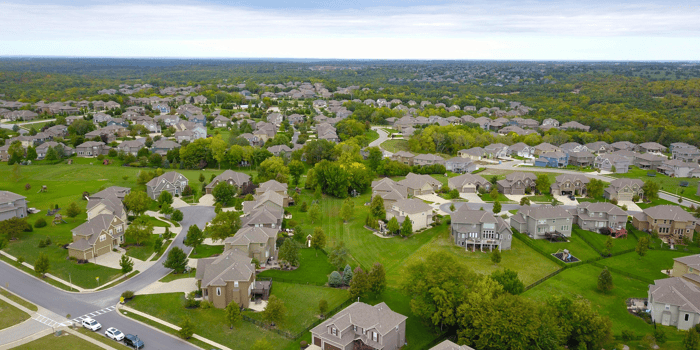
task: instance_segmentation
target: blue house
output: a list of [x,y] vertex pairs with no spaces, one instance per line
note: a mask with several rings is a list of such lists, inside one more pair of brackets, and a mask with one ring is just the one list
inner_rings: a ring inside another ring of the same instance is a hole
[[166,104],[158,104],[154,106],[153,107],[154,110],[159,110],[161,114],[166,114],[170,113],[170,107]]
[[199,124],[203,126],[206,126],[207,120],[205,116],[201,114],[195,114],[190,117],[189,120],[190,121],[194,123]]
[[552,152],[543,153],[539,158],[535,160],[535,166],[542,167],[552,167],[559,168],[564,167],[568,165],[568,154],[561,152],[556,151]]

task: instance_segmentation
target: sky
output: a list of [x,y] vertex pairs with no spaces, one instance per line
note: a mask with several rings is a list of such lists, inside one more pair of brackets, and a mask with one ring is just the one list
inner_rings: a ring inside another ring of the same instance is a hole
[[88,0],[0,0],[0,56],[155,57],[208,58],[321,58],[346,59],[569,60],[691,60],[700,61],[700,1],[605,1],[599,0],[573,1],[493,0],[489,1],[425,0],[303,0],[299,1],[201,0],[184,1],[166,0],[124,1]]

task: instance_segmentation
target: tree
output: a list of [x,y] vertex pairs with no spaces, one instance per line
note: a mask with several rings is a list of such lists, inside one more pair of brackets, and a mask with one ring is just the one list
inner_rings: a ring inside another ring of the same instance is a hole
[[540,194],[548,193],[551,185],[550,181],[547,175],[545,174],[538,174],[535,182],[536,188]]
[[6,220],[0,221],[0,237],[6,236],[6,240],[13,240],[18,239],[23,232],[30,232],[32,228],[25,218],[12,217],[12,218]]
[[593,198],[597,198],[602,196],[605,188],[607,187],[607,184],[601,180],[595,179],[596,178],[591,178],[589,182],[586,186],[588,194],[589,197]]
[[396,234],[400,231],[401,227],[396,217],[392,217],[388,222],[386,228],[387,226],[387,231],[392,234]]
[[498,201],[499,195],[498,189],[494,186],[491,190],[489,194],[492,200],[497,201]]
[[315,189],[314,196],[315,200],[317,200],[317,201],[322,199],[322,189],[320,185],[317,185]]
[[558,322],[563,333],[563,342],[570,349],[581,348],[583,343],[586,349],[601,349],[603,345],[612,341],[612,323],[608,317],[600,315],[596,309],[588,300],[581,298],[572,299],[567,296],[560,296],[558,297],[550,298],[547,302],[546,312]]
[[178,209],[177,209],[173,211],[170,218],[175,221],[179,222],[183,220],[183,213]]
[[367,149],[368,153],[367,164],[371,170],[376,172],[383,158],[383,152],[377,147],[370,147]]
[[[170,205],[172,204],[164,203],[161,207],[159,211],[161,214],[166,215],[172,215],[174,211],[173,207]],[[163,192],[166,193],[168,192]],[[172,219],[172,216],[171,217]]]
[[163,163],[163,157],[158,153],[154,153],[150,155],[148,159],[149,165],[153,167],[158,167],[162,165]]
[[225,313],[226,321],[229,325],[231,330],[241,319],[242,317],[240,307],[236,302],[232,300],[225,308]]
[[343,285],[343,278],[338,271],[333,271],[329,276],[328,285],[331,287],[339,287]]
[[317,251],[324,248],[326,244],[326,237],[324,232],[322,228],[321,227],[317,227],[314,229],[314,233],[311,240],[311,246],[312,248],[317,250]]
[[659,184],[650,180],[648,180],[643,183],[642,189],[644,194],[644,197],[648,203],[659,198],[658,196],[659,188],[660,190]]
[[449,208],[450,212],[454,212],[455,210],[455,208],[454,203],[450,203],[450,207]]
[[298,266],[299,262],[299,250],[301,247],[299,243],[291,239],[285,239],[281,246],[279,250],[278,256],[280,260],[284,261],[293,266]]
[[518,278],[518,272],[508,269],[501,270],[503,271],[498,270],[493,272],[490,276],[490,278],[499,283],[503,287],[504,291],[514,295],[520,294],[524,292],[524,285],[522,281]]
[[156,254],[160,253],[162,249],[164,244],[164,240],[162,235],[157,235],[159,236],[154,239],[154,251]]
[[369,290],[373,293],[377,295],[381,294],[385,290],[386,286],[386,277],[385,270],[382,264],[375,262],[367,275],[367,278],[369,286]]
[[49,161],[54,161],[60,159],[61,157],[54,147],[49,147],[44,158],[44,160]]
[[200,176],[198,178],[199,182],[202,183],[205,181],[205,177],[203,173],[200,173]]
[[66,215],[71,218],[74,218],[81,213],[81,209],[78,207],[77,203],[73,202],[68,206],[68,207],[66,211]]
[[171,193],[166,191],[162,191],[157,200],[159,204],[161,207],[165,204],[173,205],[173,197]]
[[345,222],[349,221],[353,216],[354,214],[354,201],[350,198],[346,198],[343,203],[340,213],[343,220]]
[[271,344],[266,340],[262,338],[260,339],[258,339],[254,344],[253,343],[252,350],[273,350],[273,348]]
[[123,202],[127,210],[131,212],[136,216],[140,216],[149,208],[151,201],[146,192],[140,191],[132,191],[125,196]]
[[605,244],[605,246],[604,255],[609,255],[614,245],[614,241],[612,237],[608,236],[604,244]]
[[342,281],[344,285],[349,286],[352,280],[353,275],[353,271],[350,265],[346,265],[343,271]]
[[281,323],[285,320],[287,311],[283,301],[279,299],[274,295],[269,297],[267,306],[262,313],[262,317],[265,322],[272,325]]
[[45,275],[48,271],[50,267],[50,265],[48,257],[44,252],[40,253],[34,265],[34,269],[37,274],[41,275],[42,279]]
[[328,256],[328,262],[332,265],[338,270],[342,269],[346,264],[347,255],[348,253],[343,241],[340,241],[340,243],[332,249]]
[[685,350],[697,350],[700,346],[700,335],[695,328],[689,328],[688,332],[683,340],[683,344],[685,348]]
[[644,237],[640,238],[635,248],[635,250],[640,257],[640,259],[644,256],[645,256],[647,251],[649,247],[649,238],[646,236],[642,236]]
[[216,217],[211,221],[209,226],[205,229],[212,240],[223,240],[234,235],[239,230],[241,226],[240,213],[233,211],[222,211],[216,215]]
[[199,245],[201,245],[205,238],[203,233],[201,229],[196,225],[191,225],[188,230],[187,234],[183,242],[183,244],[189,247],[193,247],[193,251],[196,250]]
[[494,214],[500,213],[501,209],[502,211],[502,206],[498,200],[496,200],[495,202],[494,200],[493,208],[492,210]]
[[384,206],[384,203],[383,198],[378,195],[377,195],[372,198],[372,200],[370,206],[370,211],[371,217],[380,220],[384,220],[386,217],[386,210]]
[[191,338],[194,333],[195,325],[189,318],[185,318],[179,325],[180,329],[178,332],[179,336],[183,339],[187,339]]
[[225,181],[221,181],[216,185],[212,191],[212,195],[216,200],[216,202],[226,204],[232,200],[235,195],[236,190],[235,190],[234,186],[230,184]]
[[34,161],[38,156],[35,148],[31,146],[30,145],[27,149],[26,159],[30,161]]
[[301,176],[304,172],[305,168],[304,164],[301,161],[297,160],[292,160],[288,165],[289,171],[292,178],[292,185],[297,186],[301,177]]
[[501,254],[500,249],[495,249],[491,254],[491,256],[490,257],[492,262],[496,265],[497,265],[501,262],[502,258]]
[[132,259],[125,254],[123,254],[120,259],[120,265],[122,273],[126,274],[127,273],[131,272],[133,269],[134,263]]
[[603,291],[601,292],[607,293],[613,289],[613,283],[612,276],[606,266],[601,272],[599,275],[597,283],[598,290]]
[[166,259],[163,263],[163,266],[174,270],[176,274],[184,272],[187,265],[188,260],[187,256],[181,248],[175,246],[170,250]]
[[319,305],[318,307],[320,315],[323,317],[328,309],[328,303],[325,299],[321,299],[320,301],[319,299]]
[[153,233],[153,224],[144,216],[138,216],[128,227],[125,233],[126,235],[135,241],[137,245],[141,245],[143,241],[147,240]]
[[288,167],[284,165],[284,160],[280,157],[271,157],[266,159],[259,164],[258,171],[258,182],[261,183],[272,179],[276,179],[280,182],[287,183],[287,178],[290,173],[290,171]]
[[403,237],[407,237],[411,235],[413,232],[412,223],[409,217],[406,217],[401,225],[400,235]]
[[309,218],[312,224],[315,223],[321,219],[321,209],[319,205],[317,204],[313,204],[309,210],[308,212]]
[[522,197],[520,201],[520,206],[527,206],[531,205],[531,201],[530,201],[529,197]]
[[353,277],[350,283],[349,293],[352,300],[356,298],[365,296],[371,289],[367,273],[359,266],[353,271]]

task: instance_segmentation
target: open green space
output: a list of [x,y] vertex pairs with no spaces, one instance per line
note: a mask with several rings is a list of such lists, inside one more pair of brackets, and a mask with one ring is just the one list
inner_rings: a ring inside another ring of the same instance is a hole
[[[171,335],[179,339],[179,333],[174,329],[160,323],[133,313],[126,312],[122,312],[122,315],[155,328],[163,332]],[[197,346],[202,349],[207,349],[212,347],[209,344],[194,338],[192,337],[186,340],[186,341]]]
[[187,278],[194,278],[196,275],[196,269],[192,269],[190,272],[186,272],[178,274],[174,273],[174,271],[165,276],[158,281],[164,283],[165,283],[180,279]]
[[[600,251],[604,250],[606,241],[609,236],[598,233],[580,229],[578,226],[574,226],[572,237],[578,237],[582,236],[585,241],[592,246]],[[633,235],[629,234],[624,238],[613,238],[613,246],[610,252],[613,254],[635,248],[636,247],[637,241]]]
[[580,260],[583,261],[600,257],[600,255],[589,245],[582,239],[574,234],[569,238],[569,242],[550,242],[545,239],[531,239],[528,237],[525,239],[529,239],[531,243],[546,253],[550,254],[555,253],[564,249],[568,249],[571,254]]
[[291,341],[277,334],[258,327],[249,322],[241,321],[231,330],[225,322],[225,313],[223,309],[212,308],[206,309],[184,309],[184,295],[180,293],[166,293],[168,294],[138,295],[128,302],[128,306],[176,325],[180,324],[187,317],[195,324],[194,333],[234,349],[251,349],[254,343],[259,339],[266,339],[274,349],[282,349]]
[[[287,311],[285,321],[276,326],[280,329],[288,331],[294,335],[304,330],[315,322],[320,320],[318,307],[320,299],[325,299],[328,303],[328,310],[332,310],[350,298],[347,290],[316,286],[277,282],[273,281],[271,294],[283,301]],[[250,317],[262,321],[262,314],[257,312],[247,311],[243,313]]]
[[264,271],[258,274],[259,277],[270,277],[274,280],[278,278],[287,282],[319,284],[321,285],[326,283],[330,274],[335,270],[334,266],[329,263],[327,256],[324,251],[319,251],[309,248],[299,250],[300,262],[298,269],[289,271],[277,270],[273,269]]
[[196,259],[206,258],[211,257],[215,255],[220,255],[224,250],[225,245],[206,245],[202,244],[195,249],[189,256],[189,258]]
[[8,303],[3,300],[0,300],[0,315],[2,315],[0,318],[0,329],[4,329],[13,326],[22,322],[30,318],[30,315]]
[[129,235],[125,235],[125,242],[122,246],[126,251],[127,255],[142,261],[147,261],[150,256],[155,252],[154,247],[154,237],[150,237],[146,240],[142,241],[140,245],[136,245],[136,243]]
[[0,288],[0,294],[16,303],[21,305],[28,309],[33,311],[37,311],[38,310],[37,306],[19,297],[14,294],[7,291],[3,288]]
[[[34,270],[29,268],[24,265],[21,265],[9,258],[3,255],[0,255],[0,260],[32,276],[37,276]],[[60,282],[47,276],[42,279],[43,281],[60,289],[68,291],[79,291],[74,288]]]
[[[515,202],[509,199],[503,194],[499,193],[497,199],[498,199],[500,203],[515,203]],[[494,202],[495,200],[491,195],[490,193],[486,193],[482,195],[481,194],[481,199],[485,202]]]
[[145,214],[143,216],[155,227],[171,227],[171,225],[170,224],[159,219]]
[[625,271],[631,274],[649,279],[660,279],[669,277],[661,271],[673,268],[673,259],[679,257],[688,255],[688,253],[676,251],[662,250],[648,250],[645,256],[641,257],[635,252],[628,253],[601,260],[597,263],[607,266]]
[[370,129],[366,131],[365,131],[364,135],[366,138],[368,143],[370,143],[378,139],[379,137],[379,135],[377,131]]
[[102,349],[102,348],[78,337],[64,332],[61,336],[57,337],[52,334],[43,337],[15,348],[15,349],[28,350],[62,349],[83,350],[93,350]]
[[410,151],[410,148],[407,140],[399,139],[391,139],[386,141],[385,141],[380,145],[381,147],[389,152],[394,153],[401,151]]
[[[677,178],[658,173],[654,177],[647,176],[648,170],[645,170],[634,167],[630,167],[629,172],[622,174],[613,174],[609,176],[620,178],[627,178],[640,179],[643,181],[651,181],[659,184],[660,189],[674,194],[678,194],[693,200],[700,201],[700,197],[696,196],[699,180],[698,178]],[[686,187],[681,187],[678,185],[682,182],[687,182],[690,184]]]

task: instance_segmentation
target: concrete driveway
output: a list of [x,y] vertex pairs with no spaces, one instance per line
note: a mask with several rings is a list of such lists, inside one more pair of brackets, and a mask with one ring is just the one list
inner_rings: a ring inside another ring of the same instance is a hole
[[179,208],[183,207],[187,207],[190,205],[178,197],[174,197],[172,207],[176,209]]
[[628,211],[635,212],[641,212],[643,211],[635,202],[631,201],[619,201],[618,204],[619,206],[626,205],[628,209]]
[[505,196],[510,200],[517,202],[515,203],[520,203],[521,199],[524,197],[529,196],[527,195],[514,195],[506,194]]
[[[103,254],[90,261],[98,265],[116,269],[121,269],[120,260],[123,253],[111,251],[109,253]],[[134,263],[133,270],[144,271],[156,263],[154,262],[145,262],[141,260],[131,257]]]
[[423,195],[416,195],[415,197],[420,199],[438,204],[438,205],[446,203],[449,203],[450,201],[443,198],[435,194],[425,194]]
[[578,201],[574,200],[573,201],[568,198],[568,196],[556,195],[554,196],[553,196],[556,200],[563,203],[563,205],[572,206],[576,206],[578,205]]
[[460,197],[464,199],[468,200],[469,203],[485,203],[478,195],[477,193],[460,193]]
[[181,292],[182,293],[188,293],[192,291],[197,290],[197,283],[195,278],[183,278],[164,283],[156,281],[142,289],[136,292],[137,295],[152,294],[175,293]]
[[198,204],[196,205],[203,206],[215,206],[215,200],[212,194],[205,194],[200,198]]

